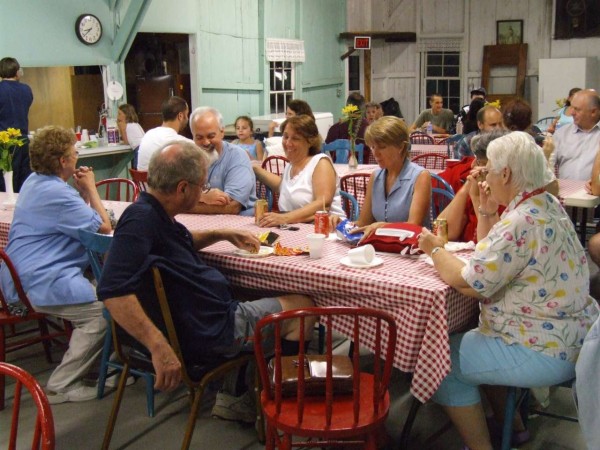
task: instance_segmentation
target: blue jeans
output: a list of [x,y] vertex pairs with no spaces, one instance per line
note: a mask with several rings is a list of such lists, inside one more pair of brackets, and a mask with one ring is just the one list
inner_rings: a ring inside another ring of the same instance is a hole
[[442,382],[432,398],[435,402],[447,406],[469,406],[480,402],[479,385],[490,385],[528,387],[540,387],[558,384],[575,377],[575,363],[558,359],[527,348],[519,344],[508,345],[500,338],[485,336],[477,330],[472,330],[466,333],[451,336],[450,341],[451,361],[452,367],[451,371]]

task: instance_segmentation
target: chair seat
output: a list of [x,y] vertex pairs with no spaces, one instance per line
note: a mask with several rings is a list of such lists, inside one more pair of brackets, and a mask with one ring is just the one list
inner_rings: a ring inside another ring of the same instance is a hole
[[[333,413],[331,426],[327,431],[328,435],[339,438],[355,436],[362,427],[365,432],[378,427],[384,422],[388,415],[390,403],[389,392],[385,396],[380,406],[380,411],[376,415],[373,409],[373,375],[366,373],[361,373],[360,382],[360,396],[361,402],[358,423],[354,426],[354,416],[352,395],[338,395],[334,398],[333,407]],[[266,392],[262,391],[261,400],[266,420],[275,425],[277,429],[299,436],[323,436],[326,403],[322,396],[310,397],[304,397],[304,413],[302,425],[297,423],[297,398],[284,398],[281,403],[281,413],[277,416],[276,409],[276,402],[267,400]]]
[[27,321],[42,320],[46,318],[46,314],[38,313],[34,311],[29,311],[25,317],[15,316],[17,315],[12,315],[5,311],[0,308],[0,325],[10,325],[20,323]]

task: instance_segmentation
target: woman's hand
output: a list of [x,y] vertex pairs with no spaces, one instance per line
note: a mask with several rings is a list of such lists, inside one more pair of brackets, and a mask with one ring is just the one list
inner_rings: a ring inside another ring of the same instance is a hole
[[351,230],[349,234],[356,234],[354,233],[364,232],[364,234],[362,238],[361,238],[359,242],[361,242],[367,238],[372,234],[379,228],[383,227],[387,223],[385,222],[375,222],[371,224],[363,227],[357,227]]
[[96,191],[95,181],[95,177],[93,172],[91,168],[86,166],[80,166],[73,175],[74,185],[81,194],[85,201],[89,201],[89,194],[92,190]]
[[430,256],[433,249],[437,247],[441,247],[444,248],[445,242],[442,238],[431,233],[427,228],[423,228],[421,232],[418,236],[418,240],[419,248],[423,251]]
[[337,224],[343,220],[343,218],[342,217],[332,213],[332,214],[329,215],[329,220],[330,230],[335,231]]
[[289,224],[289,218],[287,214],[283,213],[266,212],[259,222],[259,227],[277,227],[283,224]]

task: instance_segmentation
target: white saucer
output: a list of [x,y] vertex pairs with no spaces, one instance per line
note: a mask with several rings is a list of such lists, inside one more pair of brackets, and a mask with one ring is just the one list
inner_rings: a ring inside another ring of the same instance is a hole
[[359,264],[352,262],[348,256],[347,256],[340,259],[340,263],[348,267],[355,268],[369,268],[376,267],[382,264],[383,264],[384,260],[380,257],[377,257],[377,256],[373,259],[371,263],[367,264]]
[[258,252],[256,253],[252,253],[242,249],[237,249],[232,252],[239,256],[243,257],[252,258],[256,258],[265,257],[270,255],[273,254],[274,250],[272,247],[265,246],[261,246]]

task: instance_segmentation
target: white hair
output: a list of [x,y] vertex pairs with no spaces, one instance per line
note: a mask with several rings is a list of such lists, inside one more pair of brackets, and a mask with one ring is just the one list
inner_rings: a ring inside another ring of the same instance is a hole
[[542,149],[536,144],[532,136],[525,132],[520,131],[516,131],[492,141],[487,148],[487,155],[491,168],[496,171],[501,170],[506,167],[510,169],[512,176],[512,185],[520,191],[530,191],[545,186],[554,179],[553,174],[548,165]]
[[224,128],[224,122],[222,114],[214,107],[206,106],[196,107],[189,117],[189,122],[190,130],[193,130],[193,123],[195,118],[206,114],[210,114],[216,117],[220,128]]

